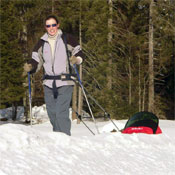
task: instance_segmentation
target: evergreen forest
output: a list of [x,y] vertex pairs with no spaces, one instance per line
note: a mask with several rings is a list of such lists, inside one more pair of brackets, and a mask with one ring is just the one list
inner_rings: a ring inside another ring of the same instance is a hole
[[[85,57],[83,62],[79,69],[81,79],[86,90],[92,98],[88,98],[95,117],[104,117],[104,112],[101,107],[110,114],[113,119],[126,119],[135,113],[141,111],[149,111],[155,113],[160,119],[175,119],[175,25],[175,0],[0,0],[0,102],[0,108],[14,107],[14,110],[18,106],[28,106],[28,82],[27,77],[23,72],[23,66],[26,61],[30,59],[32,51],[37,41],[45,33],[44,23],[44,19],[51,14],[58,16],[60,23],[60,27],[64,32],[72,34],[78,38]],[[32,106],[44,104],[42,82],[42,70],[32,76]],[[88,112],[88,107],[78,85],[74,89],[74,93],[72,103],[76,108]],[[26,116],[28,107],[26,107]]]

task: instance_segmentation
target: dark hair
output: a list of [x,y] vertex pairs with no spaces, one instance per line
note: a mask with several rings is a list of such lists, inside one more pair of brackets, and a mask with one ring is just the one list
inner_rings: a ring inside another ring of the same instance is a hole
[[56,23],[59,24],[59,22],[58,18],[54,15],[49,15],[49,16],[45,18],[45,24],[47,20],[51,19],[55,19]]

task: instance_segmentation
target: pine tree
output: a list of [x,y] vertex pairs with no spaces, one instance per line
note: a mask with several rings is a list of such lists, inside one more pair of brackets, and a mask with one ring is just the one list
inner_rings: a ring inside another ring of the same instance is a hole
[[[67,33],[71,33],[79,38],[81,30],[81,40],[83,51],[86,56],[83,65],[83,84],[87,90],[98,102],[103,107],[115,118],[125,118],[130,116],[137,111],[148,110],[149,98],[148,99],[149,73],[148,71],[149,65],[148,59],[149,51],[148,45],[149,37],[148,33],[149,29],[149,5],[150,1],[146,0],[128,1],[122,0],[112,1],[96,0],[91,0],[81,1],[81,8],[80,10],[79,0],[72,0],[68,1],[60,0],[54,0],[9,1],[1,0],[1,36],[0,85],[1,107],[13,104],[14,107],[19,102],[24,94],[24,89],[21,84],[25,81],[22,76],[23,64],[27,59],[30,59],[32,50],[37,41],[45,31],[43,24],[45,17],[54,12],[60,20],[63,31]],[[153,38],[154,72],[153,76],[154,83],[155,105],[154,109],[157,114],[165,115],[171,111],[170,106],[173,106],[174,85],[172,80],[174,76],[174,62],[172,61],[174,30],[175,32],[174,21],[174,1],[168,0],[166,1],[154,1],[154,5],[153,10],[154,14],[152,20],[154,28]],[[41,89],[42,85],[41,79],[42,75],[42,71],[34,75],[34,92],[33,101],[39,105],[45,101],[39,103],[39,99],[43,99],[43,94]],[[104,115],[92,101],[90,101],[96,117]],[[85,102],[83,108],[88,111],[86,104]],[[80,11],[81,13],[81,28],[80,27]]]
[[0,85],[1,83],[0,92],[0,101],[1,107],[5,107],[7,105],[11,105],[15,107],[15,110],[13,118],[15,121],[16,115],[17,106],[24,94],[24,89],[22,85],[23,81],[22,73],[23,71],[23,61],[22,54],[20,46],[20,41],[19,34],[21,30],[21,22],[19,18],[17,16],[18,12],[15,5],[15,2],[8,1],[2,0],[1,3],[1,31],[0,37],[1,35],[1,41],[0,45],[1,49],[0,72]]
[[[164,117],[166,115],[169,119],[173,119],[173,114],[172,114],[174,110],[172,105],[174,101],[172,98],[174,96],[173,79],[174,65],[173,67],[174,61],[172,60],[173,50],[173,41],[175,34],[175,12],[174,8],[175,6],[175,2],[170,0],[166,1],[157,1],[155,4],[155,16],[153,20],[154,22],[154,30],[155,46],[154,44],[155,49],[154,53],[155,57],[154,59],[155,69],[155,101],[156,101],[155,105],[156,113],[159,115]],[[169,89],[169,93],[167,93],[167,89]],[[168,83],[171,82],[173,83]]]

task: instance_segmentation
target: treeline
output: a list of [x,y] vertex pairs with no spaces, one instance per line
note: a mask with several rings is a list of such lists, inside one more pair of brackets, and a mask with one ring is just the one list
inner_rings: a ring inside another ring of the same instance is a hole
[[[136,112],[141,111],[150,111],[155,113],[161,118],[174,119],[174,71],[175,61],[173,56],[175,51],[175,1],[169,0],[163,0],[159,1],[153,0],[57,0],[1,0],[1,6],[0,10],[1,16],[0,44],[1,49],[0,70],[0,104],[1,108],[12,106],[22,105],[27,103],[27,83],[26,76],[23,75],[23,65],[25,61],[31,57],[31,52],[36,42],[44,32],[44,20],[47,15],[54,14],[58,16],[61,23],[61,27],[65,32],[72,33],[79,38],[81,44],[85,55],[85,59],[82,68],[82,80],[85,88],[89,93],[112,117],[118,119],[127,118]],[[40,72],[33,77],[33,105],[39,105],[43,103],[42,82],[42,72]],[[90,100],[95,116],[104,116],[103,112],[94,102]],[[88,111],[85,101],[82,109]]]

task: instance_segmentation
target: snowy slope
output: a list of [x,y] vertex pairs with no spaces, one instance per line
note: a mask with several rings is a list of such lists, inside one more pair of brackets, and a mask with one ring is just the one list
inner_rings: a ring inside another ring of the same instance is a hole
[[[101,134],[97,134],[94,136],[85,128],[83,124],[76,124],[76,120],[72,122],[72,137],[68,136],[62,133],[53,133],[49,121],[32,126],[33,127],[20,124],[10,123],[0,125],[0,175],[136,175],[134,174],[143,175],[175,175],[175,121],[160,120],[160,124],[163,134],[158,135],[136,134],[128,135],[115,132],[114,134],[110,132],[113,128],[112,122],[97,122]],[[126,121],[122,120],[123,121],[115,121],[115,122],[119,128],[123,128]],[[95,127],[92,122],[86,122],[89,127],[96,133]]]

